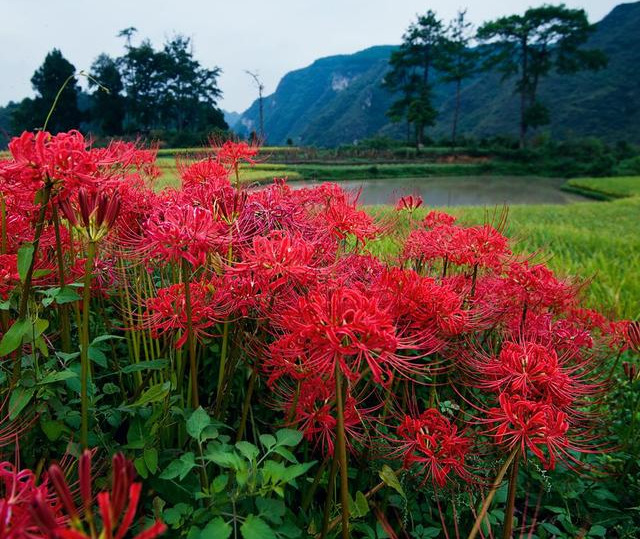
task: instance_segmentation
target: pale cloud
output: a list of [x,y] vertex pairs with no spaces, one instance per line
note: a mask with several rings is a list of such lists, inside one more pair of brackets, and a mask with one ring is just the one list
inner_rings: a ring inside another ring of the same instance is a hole
[[[2,75],[0,86],[0,105],[31,94],[30,78],[50,49],[57,47],[79,69],[88,69],[97,55],[103,51],[115,56],[122,54],[124,41],[115,37],[121,29],[134,25],[139,31],[138,38],[149,37],[157,48],[170,36],[179,33],[193,38],[196,58],[207,67],[219,66],[224,71],[218,82],[224,93],[221,106],[228,110],[244,111],[256,96],[256,89],[245,70],[257,71],[263,80],[266,94],[273,92],[281,77],[288,71],[307,66],[317,58],[337,54],[348,54],[374,45],[399,43],[404,30],[417,14],[433,8],[444,20],[452,19],[458,8],[467,8],[470,20],[477,24],[495,17],[524,11],[528,6],[540,4],[526,0],[468,0],[458,5],[447,0],[418,1],[414,0],[243,0],[152,0],[107,0],[103,1],[73,0],[0,0],[1,25],[0,36],[0,71]],[[587,2],[564,2],[570,7],[586,9],[592,21],[598,21],[618,3],[612,0],[591,0]]]

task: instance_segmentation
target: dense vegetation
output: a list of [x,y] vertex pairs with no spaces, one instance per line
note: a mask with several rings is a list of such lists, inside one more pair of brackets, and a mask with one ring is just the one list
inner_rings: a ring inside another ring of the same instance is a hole
[[[0,532],[15,538],[154,538],[167,529],[169,537],[271,539],[303,537],[485,537],[498,531],[536,537],[634,537],[638,529],[639,446],[638,441],[640,324],[584,308],[582,269],[576,277],[550,271],[539,257],[507,240],[503,215],[482,219],[476,210],[460,209],[468,223],[440,211],[421,212],[422,200],[407,196],[374,219],[335,184],[295,190],[279,179],[260,190],[247,190],[241,176],[257,157],[256,147],[230,141],[178,162],[178,187],[154,191],[155,153],[118,141],[93,149],[80,133],[25,133],[10,144],[10,157],[0,162],[0,297],[0,388],[4,395],[0,419],[1,473]],[[631,227],[639,199],[631,197],[550,214],[549,208],[525,208],[513,220],[535,248],[541,230],[567,260],[577,255],[579,245],[556,242],[564,234],[580,237],[587,250],[606,226],[619,236],[627,229],[626,250],[637,249],[637,232]],[[574,186],[621,195],[640,192],[632,178],[574,181]],[[633,272],[639,261],[626,256],[627,271]]]

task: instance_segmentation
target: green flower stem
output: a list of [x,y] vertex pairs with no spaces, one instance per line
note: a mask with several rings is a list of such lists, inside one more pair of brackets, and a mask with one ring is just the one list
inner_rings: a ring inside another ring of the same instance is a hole
[[508,491],[506,511],[505,512],[505,518],[503,530],[503,539],[510,539],[512,535],[515,504],[515,499],[517,487],[517,481],[519,466],[520,454],[518,453],[514,459],[511,468]]
[[81,359],[81,444],[83,448],[88,448],[88,417],[89,411],[88,384],[90,375],[89,352],[89,319],[90,305],[91,285],[93,269],[93,265],[96,249],[96,242],[89,240],[88,247],[83,286],[83,300],[82,321],[80,331]]
[[[58,268],[58,273],[60,289],[64,291],[65,285],[64,265],[60,229],[60,220],[56,204],[52,204],[52,215],[54,226],[56,245],[56,257]],[[57,306],[60,319],[61,339],[62,351],[68,354],[71,350],[71,331],[69,311],[68,305],[64,304]]]
[[236,436],[236,442],[242,441],[243,437],[252,396],[254,389],[258,373],[258,369],[257,366],[254,366],[250,377],[243,405],[241,419],[239,427]]
[[339,362],[336,362],[335,373],[336,393],[337,415],[337,424],[336,441],[337,457],[340,467],[340,489],[342,524],[341,537],[344,539],[349,539],[349,503],[348,480],[348,469],[344,420],[344,396],[342,382],[342,371],[341,373]]
[[467,538],[468,539],[475,539],[480,529],[482,523],[487,513],[494,496],[512,462],[520,450],[519,448],[515,448],[511,453],[500,469],[482,506],[477,516],[473,526]]
[[187,321],[187,343],[189,355],[190,373],[191,405],[194,410],[199,407],[198,380],[197,381],[198,369],[196,351],[196,343],[193,332],[192,311],[190,288],[191,269],[188,261],[183,259],[182,264],[183,276],[182,274],[185,291],[185,305]]

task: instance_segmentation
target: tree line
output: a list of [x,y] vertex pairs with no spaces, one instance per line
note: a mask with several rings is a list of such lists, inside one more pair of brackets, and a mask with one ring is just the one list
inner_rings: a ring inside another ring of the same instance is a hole
[[502,75],[502,82],[515,78],[514,91],[519,95],[519,136],[520,148],[525,146],[527,134],[531,129],[550,123],[550,110],[540,99],[538,93],[540,81],[553,72],[566,75],[583,70],[596,70],[606,67],[607,59],[602,51],[584,47],[595,26],[589,23],[585,10],[568,8],[562,4],[557,6],[547,5],[526,10],[524,14],[506,16],[485,23],[476,30],[466,17],[466,10],[459,11],[455,19],[446,25],[431,9],[417,18],[404,33],[402,44],[390,57],[390,69],[382,84],[397,96],[387,113],[392,121],[406,121],[408,138],[413,138],[418,148],[423,142],[426,128],[435,124],[438,114],[433,102],[433,88],[438,83],[453,83],[455,90],[451,138],[452,145],[456,144],[463,82],[482,70],[498,70]]
[[[221,70],[217,67],[210,69],[203,66],[194,58],[192,43],[189,38],[179,35],[167,40],[161,49],[155,49],[149,40],[144,38],[138,45],[131,44],[136,28],[127,28],[118,35],[126,40],[124,54],[115,58],[103,53],[96,58],[88,73],[78,72],[57,48],[50,51],[31,79],[36,96],[9,105],[4,112],[10,116],[10,128],[14,133],[41,128],[54,101],[56,105],[46,128],[53,133],[79,128],[100,136],[120,136],[129,134],[178,133],[195,138],[228,127],[217,104],[222,93],[217,83]],[[88,92],[81,90],[78,78],[84,74],[88,79]]]

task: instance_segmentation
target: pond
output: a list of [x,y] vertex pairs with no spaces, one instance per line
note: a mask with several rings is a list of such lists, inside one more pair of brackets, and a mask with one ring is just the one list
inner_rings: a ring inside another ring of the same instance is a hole
[[[339,181],[339,184],[346,190],[356,193],[361,190],[359,202],[366,205],[393,204],[401,197],[407,195],[418,195],[422,197],[426,206],[487,206],[525,204],[564,204],[589,201],[591,199],[559,190],[565,181],[561,178],[511,176],[492,176],[436,177],[424,178],[401,178]],[[291,182],[291,187],[298,188],[316,185],[318,182],[304,180]]]

